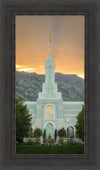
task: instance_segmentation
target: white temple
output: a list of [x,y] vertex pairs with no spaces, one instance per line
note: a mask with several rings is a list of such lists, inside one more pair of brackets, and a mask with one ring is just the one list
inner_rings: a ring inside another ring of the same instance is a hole
[[62,96],[63,95],[59,92],[58,91],[57,87],[57,83],[55,83],[55,62],[51,56],[51,36],[50,34],[49,41],[50,45],[50,49],[49,56],[45,63],[45,81],[42,86],[42,93],[41,91],[38,95],[38,98],[36,102],[25,102],[25,104],[27,104],[30,114],[32,114],[32,126],[33,130],[37,127],[42,129],[44,132],[44,128],[46,131],[46,135],[47,139],[50,135],[52,139],[53,137],[54,139],[54,133],[56,128],[58,130],[64,127],[69,134],[69,137],[73,136],[74,138],[75,136],[75,130],[76,118],[77,114],[81,111],[83,102],[67,102],[63,101]]

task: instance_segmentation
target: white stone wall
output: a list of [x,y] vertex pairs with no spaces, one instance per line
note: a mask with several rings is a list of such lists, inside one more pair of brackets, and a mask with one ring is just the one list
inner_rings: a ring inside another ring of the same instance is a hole
[[[38,100],[38,102],[25,102],[25,105],[26,103],[29,110],[29,112],[32,116],[32,126],[34,130],[37,127],[43,129],[44,129],[47,123],[51,122],[54,126],[54,128],[56,128],[58,130],[63,127],[67,130],[67,127],[72,126],[74,129],[75,131],[76,118],[77,114],[81,111],[82,107],[82,104],[84,104],[84,102],[67,102],[63,104],[63,102],[59,100],[49,100],[47,103],[47,100]],[[54,108],[54,119],[52,120],[46,120],[46,107],[48,104],[52,104]]]

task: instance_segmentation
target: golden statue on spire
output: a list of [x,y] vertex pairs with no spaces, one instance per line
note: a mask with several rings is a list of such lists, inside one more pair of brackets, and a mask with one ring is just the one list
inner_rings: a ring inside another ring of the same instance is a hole
[[51,41],[52,35],[53,34],[49,34],[49,41]]

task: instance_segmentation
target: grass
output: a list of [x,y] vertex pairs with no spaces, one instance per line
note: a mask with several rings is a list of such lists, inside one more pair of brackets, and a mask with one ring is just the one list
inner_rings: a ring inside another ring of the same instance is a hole
[[73,144],[59,145],[29,145],[21,144],[17,144],[16,147],[16,154],[84,154],[84,144],[75,144],[77,145]]

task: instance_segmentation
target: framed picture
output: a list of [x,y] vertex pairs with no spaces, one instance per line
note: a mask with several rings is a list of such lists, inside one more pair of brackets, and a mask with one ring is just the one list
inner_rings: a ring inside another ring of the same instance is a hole
[[32,0],[28,2],[24,1],[16,1],[5,1],[1,2],[1,93],[1,164],[1,168],[8,169],[30,168],[31,169],[70,169],[74,168],[79,169],[99,169],[99,157],[100,151],[98,147],[99,145],[99,86],[98,82],[99,76],[99,33],[99,1],[95,2],[83,1],[79,2],[69,1],[44,1],[40,2]]
[[[15,33],[16,37],[16,69],[16,154],[74,154],[81,154],[86,156],[85,149],[86,145],[85,136],[85,124],[84,120],[86,116],[85,117],[84,106],[84,80],[85,44],[85,15],[52,15],[54,16],[46,15],[28,15],[15,15],[15,19],[16,31]],[[68,33],[65,33],[67,29]],[[50,30],[52,34],[49,34]]]

